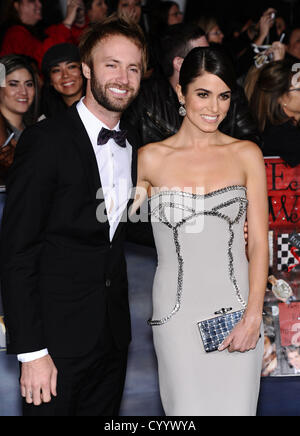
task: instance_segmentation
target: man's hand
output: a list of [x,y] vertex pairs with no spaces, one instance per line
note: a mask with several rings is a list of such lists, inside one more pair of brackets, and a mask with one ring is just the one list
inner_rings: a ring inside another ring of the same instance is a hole
[[38,407],[42,402],[47,403],[51,401],[51,395],[57,396],[56,388],[57,384],[57,370],[50,356],[49,355],[27,363],[22,363],[21,377],[20,382],[21,390],[21,394],[28,404],[33,404]]

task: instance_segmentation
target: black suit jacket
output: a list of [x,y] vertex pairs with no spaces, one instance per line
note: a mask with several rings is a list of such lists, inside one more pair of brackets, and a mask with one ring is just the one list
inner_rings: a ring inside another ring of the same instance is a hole
[[[87,133],[74,104],[61,119],[46,120],[35,125],[24,132],[17,146],[14,162],[7,183],[7,198],[3,218],[1,237],[1,286],[7,331],[7,348],[9,353],[23,353],[48,348],[50,353],[57,357],[73,357],[84,354],[93,348],[101,334],[104,324],[108,322],[118,348],[127,347],[130,340],[130,322],[126,265],[123,247],[126,231],[126,223],[120,222],[111,243],[109,239],[109,222],[97,222],[96,211],[102,200],[96,200],[96,193],[101,186],[101,182],[94,152]],[[132,172],[132,184],[136,186],[137,174],[137,156],[134,137],[129,134],[128,139],[133,147]],[[151,241],[152,236],[147,235],[146,240]]]

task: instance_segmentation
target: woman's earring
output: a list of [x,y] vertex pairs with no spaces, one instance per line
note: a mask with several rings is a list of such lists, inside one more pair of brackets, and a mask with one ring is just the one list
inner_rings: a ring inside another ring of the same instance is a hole
[[184,103],[182,102],[180,102],[181,105],[179,109],[179,115],[183,117],[185,117],[187,113],[185,107],[184,108]]

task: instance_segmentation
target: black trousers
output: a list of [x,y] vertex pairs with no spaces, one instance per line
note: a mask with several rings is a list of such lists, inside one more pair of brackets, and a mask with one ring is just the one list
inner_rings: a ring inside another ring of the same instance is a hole
[[109,329],[105,332],[94,351],[86,356],[66,359],[52,357],[58,371],[57,392],[57,397],[52,397],[51,403],[45,403],[40,406],[36,406],[26,403],[23,398],[23,416],[118,416],[124,386],[126,371],[128,350],[118,350],[115,345]]

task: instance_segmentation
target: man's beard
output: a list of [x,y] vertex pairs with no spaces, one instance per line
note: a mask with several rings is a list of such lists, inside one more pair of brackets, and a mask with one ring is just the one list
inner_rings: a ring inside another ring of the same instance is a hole
[[[133,88],[126,86],[121,86],[116,84],[110,83],[106,85],[101,85],[95,76],[93,68],[91,68],[91,80],[90,84],[92,93],[94,98],[97,102],[97,103],[103,107],[108,111],[121,113],[125,111],[130,105],[137,95],[138,91],[134,92]],[[130,92],[131,92],[131,96],[127,100],[123,100],[118,101],[111,98],[107,95],[107,88],[116,88]]]

